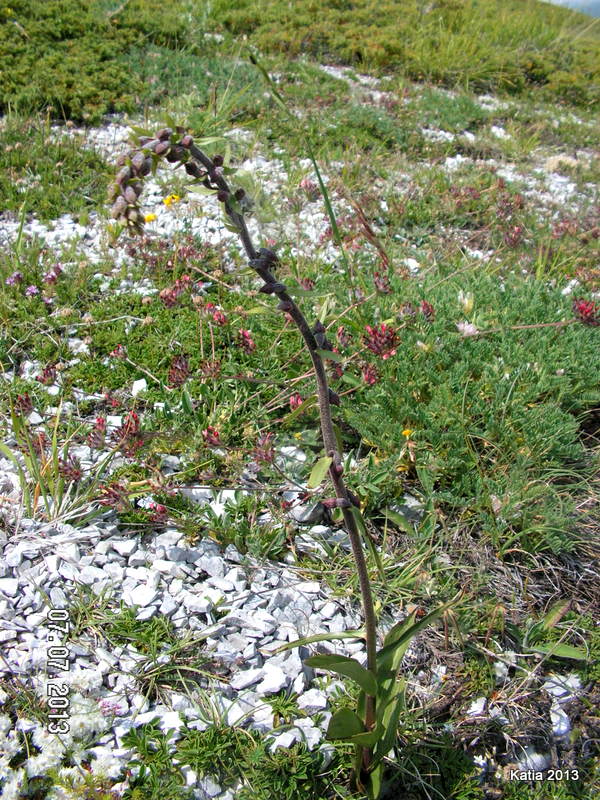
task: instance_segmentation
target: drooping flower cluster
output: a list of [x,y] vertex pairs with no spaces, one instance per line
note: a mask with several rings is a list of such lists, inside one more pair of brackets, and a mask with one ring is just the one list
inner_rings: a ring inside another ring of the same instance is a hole
[[83,471],[79,459],[72,455],[70,455],[65,459],[60,458],[58,461],[58,470],[60,475],[67,480],[76,483],[80,481],[83,476]]
[[420,304],[420,310],[422,314],[426,321],[430,323],[434,320],[435,316],[435,312],[433,306],[427,301],[423,300]]
[[53,384],[56,378],[57,372],[55,364],[49,364],[43,368],[41,373],[36,376],[36,380],[44,385],[48,385]]
[[101,493],[98,499],[98,504],[112,508],[118,511],[126,511],[130,510],[131,506],[129,499],[129,493],[127,485],[121,481],[114,481],[107,485],[103,485],[100,490]]
[[151,522],[162,525],[166,523],[168,518],[168,510],[166,506],[160,503],[153,501],[147,506],[151,512],[150,519]]
[[168,375],[168,385],[174,388],[182,386],[188,377],[190,372],[189,361],[186,355],[178,355],[173,358],[171,363]]
[[383,322],[375,326],[366,325],[366,335],[363,336],[363,341],[366,347],[384,360],[386,360],[395,354],[398,343],[398,334],[396,330]]
[[210,425],[202,431],[202,435],[206,443],[213,446],[219,446],[222,444],[220,438],[219,430],[215,427]]
[[289,399],[289,403],[291,411],[293,411],[301,405],[303,401],[302,396],[298,393],[293,393]]
[[14,409],[16,413],[20,416],[28,416],[32,412],[33,408],[33,403],[28,393],[26,391],[25,393],[17,395],[14,405]]
[[137,453],[144,443],[144,440],[140,430],[140,423],[138,414],[131,410],[125,417],[122,425],[113,432],[112,439],[116,446],[126,457],[131,458]]
[[578,320],[587,325],[596,326],[600,325],[600,307],[592,301],[585,300],[581,298],[575,298],[573,301],[573,310]]
[[253,339],[249,330],[241,329],[238,333],[238,342],[244,351],[248,354],[252,352],[256,349],[256,345]]
[[173,307],[177,302],[180,296],[185,292],[190,290],[192,285],[191,279],[189,275],[185,274],[176,280],[174,284],[161,290],[159,297],[166,307]]
[[362,376],[363,380],[367,385],[371,386],[377,383],[379,379],[379,375],[378,372],[374,366],[369,364],[364,364],[361,371]]
[[106,431],[106,418],[100,416],[95,419],[94,427],[88,436],[88,443],[90,447],[97,449],[102,449],[104,446]]
[[268,433],[260,436],[254,448],[253,453],[254,460],[258,463],[263,463],[268,464],[273,463],[275,456],[275,451],[273,445],[274,433]]
[[127,358],[127,350],[125,346],[119,343],[109,354],[111,357],[123,359]]

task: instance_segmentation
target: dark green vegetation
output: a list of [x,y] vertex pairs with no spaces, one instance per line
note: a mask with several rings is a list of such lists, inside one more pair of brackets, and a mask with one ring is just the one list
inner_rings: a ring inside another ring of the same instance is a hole
[[52,127],[48,121],[8,116],[0,130],[0,192],[3,198],[3,210],[27,216],[33,212],[40,221],[49,221],[64,213],[72,214],[85,222],[87,210],[101,205],[105,198],[108,178],[107,167],[102,159],[92,151],[82,148],[80,137],[69,137],[65,132]]
[[0,8],[0,110],[49,110],[60,119],[94,120],[107,111],[132,111],[141,104],[163,103],[166,98],[190,90],[190,82],[196,87],[199,103],[209,83],[219,83],[220,66],[215,62],[216,42],[204,34],[217,32],[236,37],[245,35],[262,50],[294,57],[301,54],[420,80],[427,80],[447,86],[518,93],[534,88],[549,97],[585,106],[598,103],[600,64],[597,27],[585,16],[543,3],[491,0],[461,3],[447,0],[428,6],[415,0],[372,0],[289,3],[283,1],[219,0],[215,3],[149,0],[130,0],[124,3],[93,0],[16,0]]
[[[581,800],[595,795],[594,690],[581,697],[573,714],[575,734],[558,756],[578,763],[582,780],[558,785],[479,784],[471,756],[504,755],[508,741],[525,747],[535,731],[548,730],[547,696],[538,688],[546,672],[578,672],[586,688],[599,679],[597,543],[599,417],[598,328],[574,318],[573,296],[589,299],[598,288],[599,163],[594,113],[598,98],[597,22],[548,5],[440,2],[429,10],[411,3],[281,3],[40,2],[0,8],[0,105],[7,115],[0,130],[0,189],[12,218],[50,220],[69,213],[85,224],[88,211],[105,212],[105,187],[111,167],[48,120],[96,121],[110,109],[158,118],[164,108],[197,135],[219,135],[230,126],[249,129],[251,142],[231,141],[233,167],[258,152],[271,162],[277,191],[253,196],[263,224],[284,216],[288,228],[265,228],[278,242],[281,276],[311,319],[322,318],[341,359],[328,364],[343,402],[335,416],[349,461],[345,476],[361,502],[381,559],[369,565],[379,609],[384,616],[417,604],[428,610],[466,588],[462,604],[419,644],[421,660],[406,663],[406,675],[448,664],[438,695],[444,712],[421,707],[409,690],[401,716],[388,796],[482,800],[487,792],[513,800]],[[301,551],[276,491],[284,473],[303,483],[321,452],[309,365],[296,333],[261,294],[235,246],[216,247],[185,235],[128,242],[131,265],[117,270],[110,249],[92,264],[73,246],[54,251],[24,235],[0,254],[0,366],[18,374],[1,400],[5,419],[27,392],[34,410],[44,413],[51,440],[58,401],[73,403],[72,418],[57,423],[58,440],[85,445],[97,415],[139,413],[142,430],[113,479],[122,485],[118,525],[137,534],[163,528],[166,522],[134,502],[151,490],[171,525],[262,560],[295,555],[305,576],[328,584],[337,600],[358,597],[356,570],[347,551],[330,543],[314,554]],[[340,750],[328,767],[300,745],[270,753],[265,738],[213,715],[206,731],[185,730],[177,743],[149,724],[129,736],[143,767],[129,796],[173,800],[187,797],[181,764],[231,785],[245,778],[235,797],[330,800],[346,797],[350,754]],[[145,623],[107,598],[85,594],[72,600],[73,639],[86,633],[105,648],[132,646],[141,656],[135,687],[152,700],[187,691],[216,672],[200,640],[182,639],[163,616]],[[302,159],[309,134],[326,177],[351,268],[346,271],[338,248],[334,264],[304,240],[310,193],[299,181],[315,177]],[[230,498],[220,518],[169,492],[169,481],[238,488],[247,461],[264,455],[257,478],[265,490]],[[244,55],[242,32],[258,47],[299,123],[290,126]],[[45,719],[34,692],[17,681],[3,685],[13,717]],[[315,58],[386,76],[377,87],[381,94],[321,71]],[[181,203],[159,213],[200,213],[183,177],[164,172],[161,189],[181,195]],[[506,724],[466,716],[471,700],[483,695],[503,710],[519,708]],[[66,519],[82,506],[98,512],[99,482],[79,480]],[[111,782],[88,778],[71,796],[112,800]],[[298,714],[293,695],[269,699],[281,730]],[[306,463],[270,463],[270,448],[294,444],[308,455]],[[497,684],[493,663],[509,650],[519,654],[506,684]],[[182,461],[161,492],[152,487],[167,454]],[[38,470],[48,486],[66,486],[52,457]],[[59,778],[47,777],[27,792],[42,800]],[[17,373],[30,360],[40,361],[40,380]],[[476,97],[481,90],[499,92],[506,106]],[[171,302],[169,293],[186,274],[192,282]],[[549,609],[569,601],[553,625],[545,624]],[[75,355],[67,342],[76,336],[90,351]],[[299,411],[290,411],[292,392],[309,402]],[[132,383],[145,378],[148,390],[132,398]],[[417,514],[403,505],[407,493],[421,502]],[[244,348],[239,331],[248,331],[257,349]],[[544,188],[539,176],[552,173],[555,190]],[[345,689],[331,709],[349,705]],[[575,189],[565,200],[560,192],[568,180]],[[144,279],[147,296],[131,290]],[[77,389],[101,396],[83,401]],[[31,514],[50,513],[40,502]],[[212,428],[220,445],[206,441]]]

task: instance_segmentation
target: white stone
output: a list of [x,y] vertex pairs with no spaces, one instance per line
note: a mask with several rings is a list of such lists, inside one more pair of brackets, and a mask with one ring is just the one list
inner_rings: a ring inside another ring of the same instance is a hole
[[133,382],[131,390],[131,395],[134,397],[147,390],[147,381],[143,378]]
[[137,548],[137,541],[134,539],[129,539],[125,540],[112,540],[112,548],[120,554],[121,556],[126,557],[130,556]]
[[571,729],[571,724],[568,716],[558,703],[554,702],[552,705],[550,712],[550,716],[554,737],[561,738],[567,737]]
[[18,579],[8,578],[0,579],[0,593],[1,593],[9,597],[13,597],[17,596],[19,583]]
[[261,695],[272,694],[276,693],[285,688],[288,682],[288,677],[280,667],[271,665],[266,663],[264,667],[264,675],[263,679],[256,688],[256,692]]
[[229,683],[233,689],[240,690],[245,689],[257,683],[264,677],[265,673],[263,668],[257,668],[253,669],[249,669],[238,672]]
[[298,707],[309,713],[315,713],[324,710],[327,706],[327,697],[325,693],[317,689],[311,689],[299,697],[297,703]]
[[136,606],[145,607],[152,603],[157,598],[157,590],[144,584],[138,586],[131,590],[123,592],[123,599],[126,604],[130,606]]

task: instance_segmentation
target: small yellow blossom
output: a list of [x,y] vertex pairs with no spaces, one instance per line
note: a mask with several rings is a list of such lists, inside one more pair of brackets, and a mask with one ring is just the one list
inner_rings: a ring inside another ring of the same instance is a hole
[[410,429],[407,428],[402,431],[402,435],[407,438],[409,438],[413,431]]
[[153,222],[157,219],[157,215],[153,213],[146,213],[144,217],[144,221],[147,223]]
[[179,196],[175,194],[171,194],[164,198],[163,202],[167,207],[173,204],[178,202],[180,200],[180,196]]
[[297,432],[294,434],[294,438],[298,440],[301,440],[302,438],[302,434],[301,432]]

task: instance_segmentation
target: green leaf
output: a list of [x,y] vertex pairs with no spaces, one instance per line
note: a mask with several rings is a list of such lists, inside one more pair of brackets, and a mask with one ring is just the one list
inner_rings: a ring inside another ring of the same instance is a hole
[[365,728],[363,723],[355,713],[349,709],[341,709],[332,716],[327,731],[327,738],[331,740],[349,740],[356,735],[365,732]]
[[342,380],[346,383],[355,388],[363,387],[364,385],[362,381],[358,378],[350,373],[346,372],[342,376]]
[[334,352],[330,350],[325,350],[319,349],[315,352],[323,359],[330,360],[336,362],[341,362],[345,361],[345,357],[343,355]]
[[365,541],[376,564],[380,577],[385,581],[385,575],[380,554],[376,546],[368,532],[364,523],[364,520],[359,509],[353,506],[350,510],[354,517],[358,528],[364,541]]
[[350,678],[356,682],[368,695],[376,696],[377,692],[377,685],[374,674],[363,667],[357,660],[350,657],[338,655],[330,655],[324,654],[315,656],[308,658],[303,662],[307,665],[316,668],[324,669]]
[[313,467],[307,483],[308,488],[313,489],[319,486],[327,474],[332,462],[332,458],[329,456],[324,456],[317,461]]
[[412,614],[408,619],[397,624],[389,631],[384,640],[384,644],[377,654],[378,668],[387,669],[395,669],[395,665],[400,661],[412,639],[422,630],[436,620],[447,610],[454,605],[458,598],[458,596],[416,621],[416,615]]
[[188,390],[184,387],[182,394],[182,406],[184,411],[189,415],[194,415],[194,406],[193,401],[190,395]]
[[549,630],[560,621],[570,608],[571,602],[569,599],[555,604],[545,616],[542,621],[542,626],[543,630]]
[[375,729],[367,732],[356,734],[350,738],[353,743],[362,747],[372,747],[376,745],[382,737],[384,732],[381,725],[377,725]]
[[365,639],[365,632],[361,630],[351,630],[335,633],[329,633],[317,634],[290,642],[273,651],[274,656],[286,650],[311,644],[323,641],[330,641],[349,638],[356,639]]
[[387,518],[392,521],[395,525],[405,532],[409,534],[414,534],[415,530],[414,526],[400,513],[388,508],[385,508],[384,512]]
[[549,655],[550,657],[569,659],[581,661],[588,661],[589,657],[587,653],[580,649],[569,645],[556,643],[548,645],[537,644],[528,646],[527,649],[531,651]]
[[383,765],[379,763],[369,774],[366,788],[369,800],[378,800],[381,794],[382,786]]
[[315,405],[316,405],[317,399],[316,395],[311,395],[304,400],[301,405],[296,408],[285,416],[282,421],[282,424],[288,425],[304,412]]

